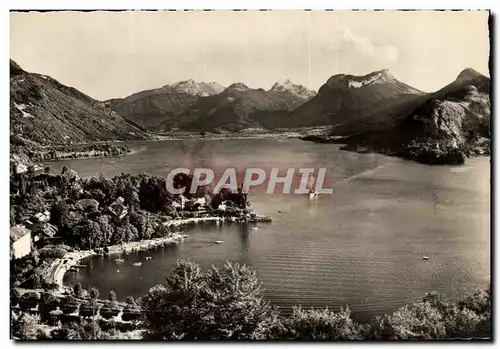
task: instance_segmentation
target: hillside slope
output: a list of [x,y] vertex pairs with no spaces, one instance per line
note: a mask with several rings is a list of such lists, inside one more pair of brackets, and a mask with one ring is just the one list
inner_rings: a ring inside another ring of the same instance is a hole
[[[313,92],[306,90],[301,86],[291,84],[287,86],[276,84],[268,91],[261,89],[252,89],[241,83],[234,83],[218,95],[201,98],[183,114],[177,119],[176,123],[164,124],[165,128],[176,127],[188,130],[213,131],[238,131],[249,128],[272,128],[267,122],[269,115],[282,114],[288,115],[290,111],[305,102]],[[289,90],[290,86],[298,91]],[[304,94],[300,95],[297,91]]]
[[465,156],[485,153],[489,153],[491,116],[490,103],[490,79],[470,69],[465,69],[453,82],[436,92],[428,95],[396,125],[382,130],[371,130],[345,139],[340,142],[347,144],[347,149],[355,150],[364,147],[377,151],[389,154],[393,154],[427,163],[463,163]]
[[102,141],[147,139],[149,135],[139,128],[127,122],[120,116],[112,111],[103,103],[93,99],[72,87],[65,86],[49,76],[26,72],[11,59],[10,64],[10,131],[12,135],[36,142],[40,145],[69,144]]
[[147,129],[154,131],[160,130],[160,124],[174,119],[185,112],[201,97],[205,97],[217,94],[223,91],[224,87],[214,82],[196,82],[193,80],[186,80],[170,85],[166,85],[157,89],[142,91],[121,99],[112,99],[107,102],[112,109],[125,118]]
[[399,81],[386,70],[381,70],[362,76],[340,74],[332,76],[320,89],[315,97],[292,112],[287,121],[282,127],[318,126],[323,125],[332,125],[335,133],[342,134],[353,134],[363,131],[367,121],[371,123],[370,128],[392,123],[394,116],[384,112],[389,109],[398,110],[426,95],[424,93],[410,86]]

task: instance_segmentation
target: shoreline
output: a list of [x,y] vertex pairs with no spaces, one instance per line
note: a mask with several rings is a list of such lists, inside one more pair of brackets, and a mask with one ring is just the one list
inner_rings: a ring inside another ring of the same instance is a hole
[[91,156],[82,156],[74,158],[69,157],[65,158],[56,159],[44,160],[39,163],[43,164],[47,164],[59,162],[76,160],[95,159],[118,158],[124,157],[135,154],[139,152],[138,150],[130,150],[130,151],[124,154],[115,155],[111,155],[105,156],[107,155]]
[[176,219],[163,223],[165,227],[176,226],[184,226],[192,224],[196,224],[206,222],[214,222],[217,224],[226,222],[235,223],[265,223],[272,222],[271,217],[267,216],[260,216],[256,215],[255,218],[245,219],[236,216],[226,217],[215,216],[201,217],[193,217],[181,219]]
[[[98,255],[107,255],[145,251],[160,246],[172,244],[177,244],[183,241],[186,235],[177,232],[168,237],[128,242],[117,245],[113,245],[93,250],[75,251],[66,253],[62,258],[55,259],[47,268],[43,273],[45,282],[56,284],[61,289],[64,285],[63,280],[66,273],[73,267],[77,266],[84,259]],[[256,216],[255,218],[244,220],[239,217],[228,217],[210,216],[208,217],[195,217],[173,220],[163,223],[167,227],[175,226],[180,227],[206,222],[214,222],[218,224],[226,222],[233,223],[263,223],[272,221],[271,217],[267,216]]]
[[[68,252],[61,258],[55,259],[51,264],[44,272],[44,278],[46,282],[56,284],[60,289],[64,286],[63,281],[64,275],[73,267],[79,264],[80,261],[86,258],[101,254],[93,250],[85,250],[81,251]],[[118,245],[112,245],[107,247],[109,252],[105,253],[107,255],[140,251],[147,250],[159,246],[169,244],[176,244],[184,239],[184,235],[175,232],[172,236],[154,239],[145,240],[130,242]]]
[[155,134],[155,136],[159,138],[154,141],[175,140],[222,140],[226,139],[230,140],[247,139],[285,139],[290,138],[294,139],[306,135],[312,134],[314,135],[321,134],[330,129],[330,126],[318,126],[316,127],[282,129],[278,129],[270,131],[254,132],[246,132],[243,130],[240,132],[216,133],[211,133],[207,132],[203,137],[199,132],[178,131],[169,133],[169,132]]

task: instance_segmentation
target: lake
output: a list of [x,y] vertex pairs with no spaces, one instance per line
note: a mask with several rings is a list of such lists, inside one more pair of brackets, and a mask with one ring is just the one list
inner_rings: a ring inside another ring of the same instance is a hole
[[[86,262],[95,266],[65,276],[65,282],[97,287],[103,296],[113,289],[119,298],[142,295],[152,286],[163,281],[174,261],[181,257],[191,258],[205,268],[230,260],[253,265],[265,289],[264,297],[287,312],[295,305],[338,308],[349,304],[355,318],[362,319],[393,311],[403,304],[420,300],[428,291],[438,291],[452,298],[488,286],[490,279],[490,161],[488,156],[470,159],[462,166],[429,166],[376,154],[358,154],[339,150],[339,145],[309,143],[294,139],[227,139],[223,140],[188,140],[129,143],[134,153],[121,158],[81,159],[49,163],[56,172],[65,164],[83,176],[103,175],[110,176],[125,172],[167,176],[170,169],[180,167],[208,167],[220,174],[226,167],[236,167],[239,173],[247,167],[280,168],[327,168],[326,186],[334,189],[333,194],[320,195],[317,200],[310,201],[306,195],[266,194],[262,187],[250,192],[249,198],[252,206],[259,214],[272,216],[273,223],[253,225],[222,225],[204,224],[184,230],[189,237],[180,245],[127,255],[124,264],[117,264],[113,261],[118,256],[93,258]],[[143,262],[141,267],[131,266],[136,261]],[[213,244],[217,240],[224,240],[223,244]]]

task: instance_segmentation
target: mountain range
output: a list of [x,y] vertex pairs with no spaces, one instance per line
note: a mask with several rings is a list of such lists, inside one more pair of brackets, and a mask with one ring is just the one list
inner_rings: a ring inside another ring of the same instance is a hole
[[[423,162],[450,163],[463,163],[463,157],[457,154],[457,150],[468,155],[475,152],[489,152],[490,142],[483,142],[491,138],[491,128],[490,79],[469,68],[461,72],[454,81],[437,91],[420,97],[395,109],[389,108],[385,110],[387,118],[391,118],[392,122],[382,127],[369,127],[363,132],[346,137],[340,141],[346,144],[348,149],[363,147],[384,153],[398,155]],[[332,134],[337,134],[334,129]]]
[[288,112],[297,107],[312,97],[316,93],[300,85],[293,84],[290,80],[275,83],[269,91],[261,89],[252,89],[241,83],[235,83],[226,88],[214,82],[196,82],[192,80],[187,80],[170,85],[166,85],[157,89],[142,91],[121,99],[113,99],[105,102],[115,111],[127,119],[151,131],[167,131],[173,128],[180,128],[188,130],[211,131],[219,130],[226,131],[237,131],[247,128],[266,128],[258,122],[259,114],[254,120],[251,115],[269,112]]
[[150,139],[153,132],[180,130],[203,132],[237,132],[251,129],[263,132],[279,128],[297,128],[328,125],[329,135],[346,144],[348,149],[355,149],[359,144],[384,153],[402,153],[413,147],[441,147],[457,149],[481,137],[489,138],[491,114],[489,94],[490,79],[469,68],[461,72],[454,81],[436,92],[425,93],[400,81],[387,70],[381,70],[362,76],[339,74],[333,75],[322,85],[317,93],[287,80],[275,83],[269,90],[251,88],[242,83],[234,83],[226,88],[214,82],[199,82],[188,80],[150,90],[141,91],[124,98],[98,101],[71,87],[66,86],[45,75],[26,72],[11,60],[10,64],[11,102],[10,122],[11,136],[40,145],[79,143],[114,140]]
[[198,82],[190,79],[170,85],[166,85],[160,88],[142,91],[133,94],[127,97],[108,100],[106,104],[115,111],[127,119],[149,130],[158,131],[162,130],[161,124],[173,119],[187,111],[199,98],[218,94],[224,90],[224,87],[214,82]]
[[302,86],[293,84],[289,80],[284,84],[276,83],[270,90],[258,89],[252,89],[242,83],[234,83],[219,94],[204,98],[200,98],[184,113],[171,123],[164,123],[164,128],[176,127],[187,130],[206,131],[227,131],[232,132],[250,128],[265,129],[264,125],[259,122],[259,116],[265,113],[288,113],[309,99],[315,93]]

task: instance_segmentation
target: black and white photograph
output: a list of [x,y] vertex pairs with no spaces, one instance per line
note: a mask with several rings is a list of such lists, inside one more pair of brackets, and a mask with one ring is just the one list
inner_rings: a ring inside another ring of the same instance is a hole
[[15,10],[10,9],[9,184],[10,241],[9,280],[10,341],[273,341],[330,342],[431,341],[492,342],[493,336],[491,297],[493,260],[492,203],[492,46],[493,14],[488,10],[112,10]]

